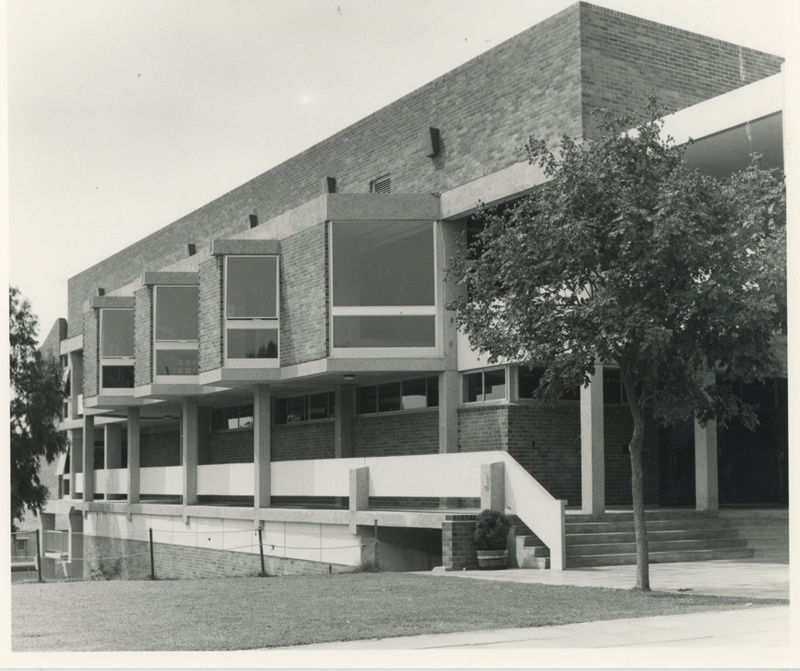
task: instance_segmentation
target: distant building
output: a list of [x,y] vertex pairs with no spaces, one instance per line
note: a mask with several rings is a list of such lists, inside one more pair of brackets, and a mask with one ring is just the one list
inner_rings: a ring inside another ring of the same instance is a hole
[[[269,572],[337,571],[375,558],[376,548],[382,565],[399,570],[470,565],[469,527],[479,506],[506,507],[548,547],[554,569],[570,563],[564,540],[564,505],[598,516],[609,506],[630,505],[629,416],[615,367],[600,368],[593,384],[545,410],[529,402],[537,373],[513,364],[487,365],[456,329],[445,306],[458,289],[445,280],[447,262],[468,234],[478,202],[499,203],[518,197],[545,180],[526,160],[523,146],[531,134],[555,144],[562,134],[592,137],[594,108],[633,113],[655,93],[675,112],[665,123],[678,142],[696,139],[686,155],[691,166],[719,175],[745,166],[754,150],[770,165],[782,166],[782,61],[778,57],[580,2],[518,35],[70,279],[67,331],[59,342],[72,393],[60,427],[70,435],[71,451],[58,465],[59,499],[52,501],[44,521],[51,529],[56,514],[70,517],[72,572],[88,574],[117,556],[129,576],[149,572],[146,544],[153,529],[160,575],[205,575],[259,571],[259,532]],[[646,503],[715,511],[720,503],[779,504],[786,500],[786,378],[755,390],[764,421],[753,436],[690,426],[664,431],[649,423],[644,454]]]

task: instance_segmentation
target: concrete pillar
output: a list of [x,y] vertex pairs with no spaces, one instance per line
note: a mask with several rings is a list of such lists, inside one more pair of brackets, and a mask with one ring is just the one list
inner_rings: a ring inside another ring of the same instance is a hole
[[505,511],[505,471],[503,461],[490,464],[481,464],[481,509],[491,509],[503,512]]
[[83,439],[82,460],[83,482],[83,502],[92,502],[94,497],[94,416],[90,415],[85,415],[83,419]]
[[335,387],[335,458],[347,458],[352,456],[352,428],[355,411],[355,386],[340,384]]
[[70,382],[70,400],[69,404],[70,418],[76,418],[78,415],[78,397],[82,394],[83,380],[83,359],[81,351],[69,352]]
[[270,507],[271,491],[271,398],[269,385],[256,385],[254,396],[254,504],[255,509]]
[[74,508],[71,508],[68,515],[69,526],[70,530],[69,539],[69,576],[73,578],[83,578],[84,554],[83,518],[80,512]]
[[456,370],[439,373],[439,453],[458,453],[458,410],[461,398],[461,376]]
[[367,510],[369,507],[369,470],[368,466],[349,470],[349,497],[350,529],[351,533],[355,533],[356,529],[355,512],[362,510]]
[[76,473],[83,473],[83,433],[82,429],[74,429],[69,431],[71,448],[70,457],[70,498],[78,500],[83,496],[78,496],[76,482]]
[[138,407],[129,407],[127,410],[127,433],[128,455],[127,463],[128,473],[128,482],[127,499],[129,504],[134,503],[138,503],[140,499],[140,412]]
[[109,424],[105,426],[105,469],[118,469],[122,467],[122,426],[119,424]]
[[596,365],[588,387],[581,387],[580,394],[581,444],[581,458],[582,512],[592,514],[603,513],[605,508],[604,424],[603,373],[603,365]]
[[[717,425],[715,420],[711,420],[703,427],[696,419],[694,423],[695,454],[696,509],[702,511],[717,511],[719,507],[718,482]],[[706,384],[713,384],[715,380],[715,373],[711,372],[706,374]]]
[[198,407],[196,398],[184,398],[182,403],[181,434],[183,485],[182,489],[183,503],[184,507],[197,504],[197,478],[198,456]]
[[40,542],[41,546],[40,550],[42,565],[42,578],[45,580],[56,578],[56,559],[51,557],[44,557],[48,544],[48,532],[55,531],[55,514],[51,513],[40,513]]

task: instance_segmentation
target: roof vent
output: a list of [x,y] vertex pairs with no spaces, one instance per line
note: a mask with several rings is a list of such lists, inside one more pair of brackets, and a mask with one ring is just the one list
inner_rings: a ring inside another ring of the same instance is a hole
[[196,253],[196,245],[193,243],[187,243],[186,247],[187,251],[187,256],[191,257],[195,255]]
[[425,157],[433,158],[438,155],[440,146],[440,133],[438,128],[430,127],[424,131],[422,145]]
[[370,182],[370,193],[377,194],[387,194],[391,192],[391,178],[388,174],[375,179]]
[[105,289],[101,287],[98,287],[97,290],[97,295],[100,296],[104,296],[105,294]]
[[337,189],[336,177],[324,177],[322,180],[322,192],[326,194],[332,193],[336,193]]
[[249,221],[249,228],[255,228],[258,224],[258,219],[257,215],[253,213],[253,214],[248,215]]

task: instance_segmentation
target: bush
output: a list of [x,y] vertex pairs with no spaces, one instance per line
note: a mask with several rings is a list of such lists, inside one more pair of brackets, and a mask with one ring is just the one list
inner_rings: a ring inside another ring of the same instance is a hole
[[486,509],[479,513],[477,517],[474,538],[478,550],[502,550],[507,548],[507,536],[511,526],[509,518],[503,513],[496,510]]

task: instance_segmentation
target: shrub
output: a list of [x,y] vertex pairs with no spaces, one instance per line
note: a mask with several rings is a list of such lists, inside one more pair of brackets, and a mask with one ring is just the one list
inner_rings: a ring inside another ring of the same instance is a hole
[[507,548],[507,536],[511,526],[509,518],[503,513],[499,511],[490,509],[485,509],[479,513],[477,517],[474,538],[478,550],[502,550]]

